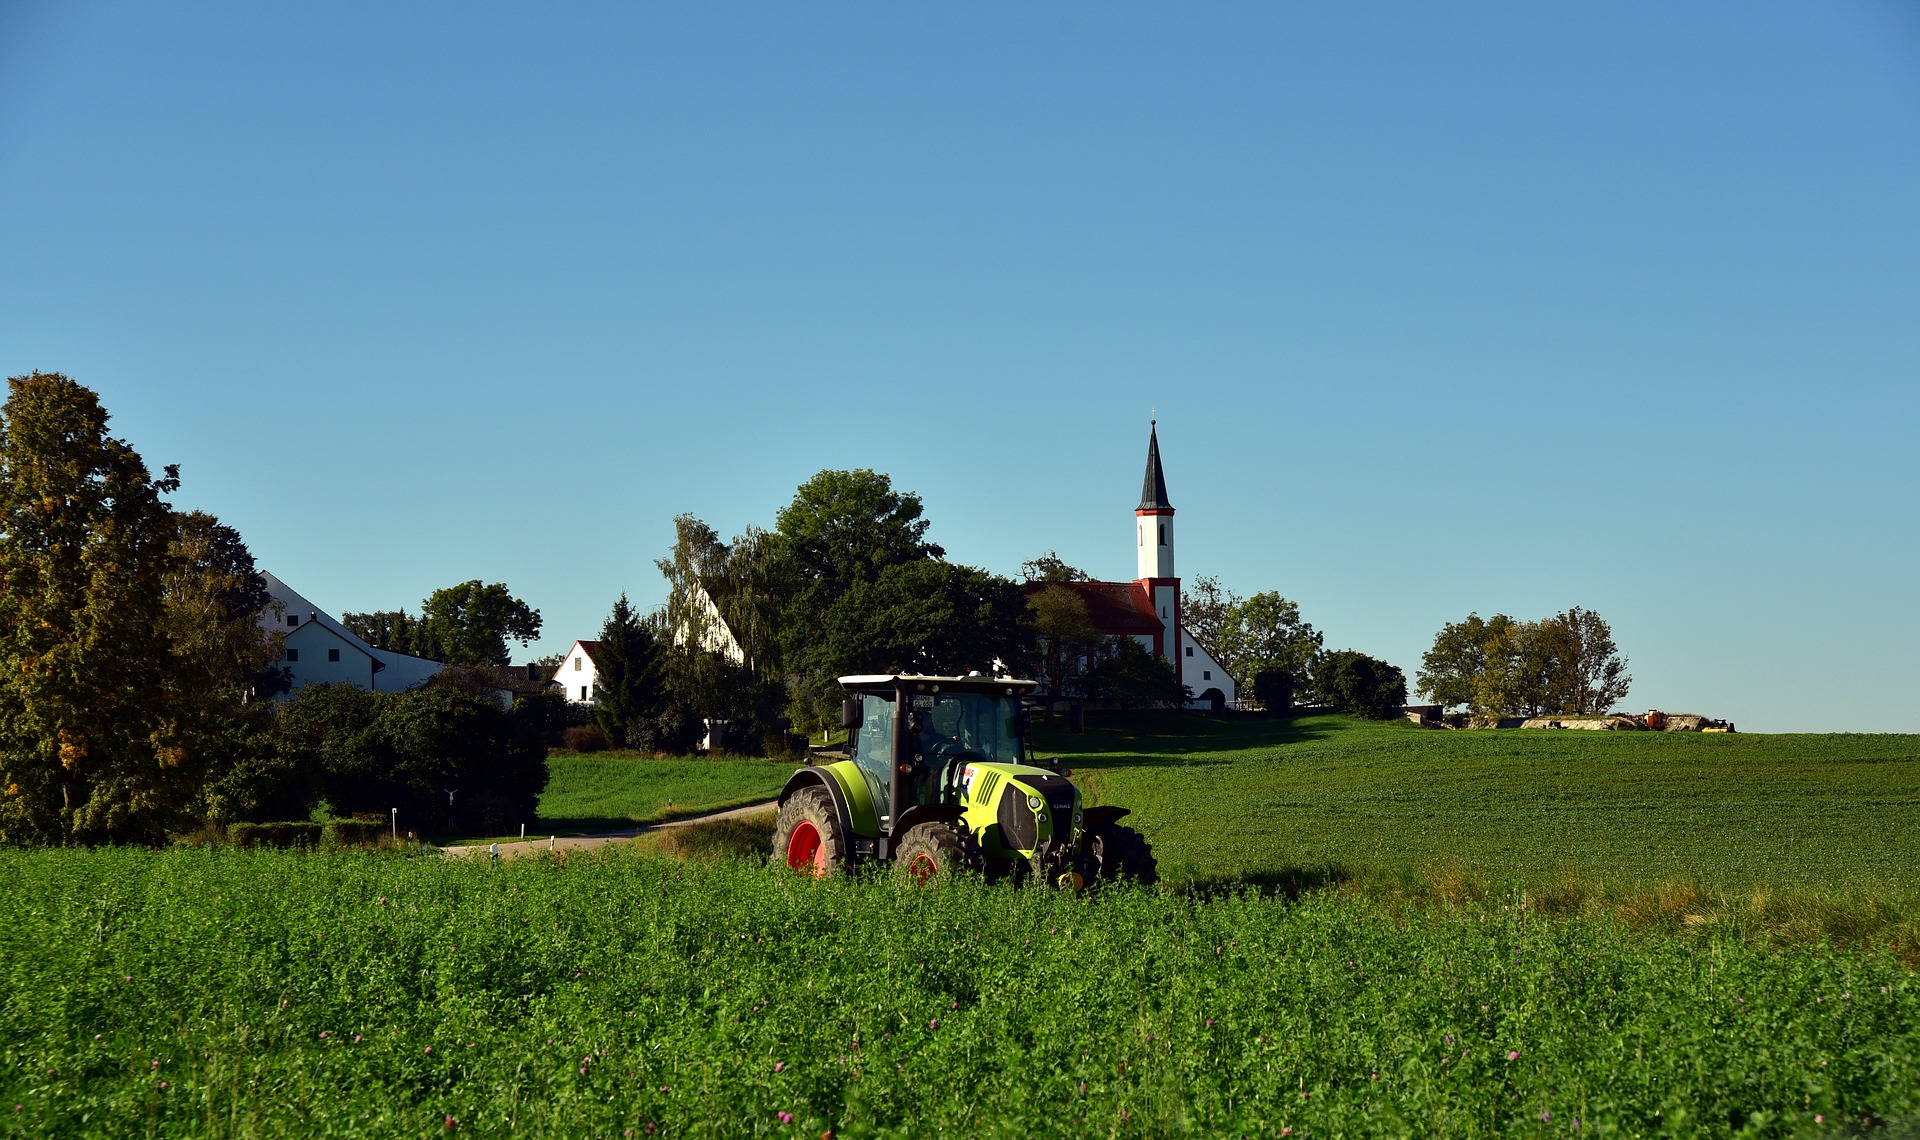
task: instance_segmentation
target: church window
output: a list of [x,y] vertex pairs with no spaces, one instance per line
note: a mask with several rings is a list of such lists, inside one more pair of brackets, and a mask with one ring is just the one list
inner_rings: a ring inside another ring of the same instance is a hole
[[1158,529],[1159,531],[1159,545],[1166,545],[1165,524],[1160,524]]
[[1144,547],[1144,524],[1139,530],[1138,534],[1139,538],[1139,546]]

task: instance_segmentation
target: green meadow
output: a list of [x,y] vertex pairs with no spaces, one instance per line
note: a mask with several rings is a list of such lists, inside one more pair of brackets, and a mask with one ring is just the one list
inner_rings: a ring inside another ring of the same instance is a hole
[[1097,801],[1129,806],[1175,876],[1259,876],[1291,868],[1463,869],[1492,883],[1545,881],[1567,876],[1633,884],[1684,882],[1729,889],[1909,890],[1920,880],[1920,737],[1893,735],[1770,735],[1556,731],[1435,731],[1400,722],[1369,722],[1327,715],[1274,719],[1139,716],[1077,736],[1052,728],[1039,737],[1041,754],[1062,756]]
[[794,763],[735,757],[655,759],[634,754],[558,753],[549,756],[549,785],[540,797],[538,830],[563,834],[612,831],[683,815],[735,807],[775,797],[795,768]]
[[[0,851],[0,1133],[15,1135],[1063,1136],[1721,1136],[1912,1135],[1920,1125],[1920,993],[1913,882],[1920,762],[1914,738],[1439,732],[1311,715],[1290,721],[1169,715],[1114,719],[1080,735],[1043,727],[1042,754],[1063,756],[1097,800],[1131,806],[1170,875],[1163,888],[1067,893],[958,881],[918,890],[881,871],[814,883],[766,868],[763,821],[724,821],[585,855],[472,862],[398,852],[131,850]],[[556,816],[594,822],[764,798],[791,769],[780,763],[555,756]]]

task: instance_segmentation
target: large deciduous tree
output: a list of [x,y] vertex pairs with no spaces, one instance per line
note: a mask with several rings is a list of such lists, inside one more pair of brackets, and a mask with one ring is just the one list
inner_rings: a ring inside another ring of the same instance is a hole
[[1485,620],[1474,614],[1442,628],[1424,657],[1416,678],[1419,691],[1442,706],[1467,708],[1483,724],[1505,717],[1551,714],[1600,714],[1626,695],[1631,679],[1606,622],[1595,612],[1576,607],[1540,621],[1522,622],[1499,613]]
[[199,792],[205,759],[190,748],[179,700],[183,670],[168,634],[166,587],[179,529],[163,497],[179,487],[176,467],[155,479],[130,444],[106,434],[108,416],[95,393],[62,375],[37,372],[9,380],[9,398],[0,413],[0,841],[62,843],[156,838],[185,821]]
[[507,640],[511,639],[525,645],[538,638],[542,623],[541,614],[513,595],[504,583],[484,584],[477,579],[434,591],[422,604],[422,612],[415,638],[418,654],[453,665],[490,666],[509,664]]
[[1036,661],[1049,693],[1056,697],[1065,696],[1081,670],[1081,663],[1104,644],[1105,637],[1092,622],[1088,606],[1079,593],[1056,581],[1028,596],[1026,621],[1036,638]]
[[1262,591],[1230,607],[1212,649],[1226,669],[1242,684],[1250,686],[1252,679],[1264,670],[1282,669],[1299,678],[1309,677],[1322,651],[1323,635],[1302,618],[1298,604],[1272,591]]

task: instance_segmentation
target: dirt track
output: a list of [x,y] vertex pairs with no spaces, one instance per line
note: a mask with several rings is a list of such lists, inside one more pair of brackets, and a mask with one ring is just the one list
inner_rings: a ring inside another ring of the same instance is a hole
[[[680,818],[659,823],[640,825],[631,829],[589,836],[557,837],[551,840],[534,840],[502,842],[497,844],[499,856],[505,858],[557,851],[584,850],[633,839],[650,832],[684,826],[701,822],[741,817],[766,811],[774,807],[777,801],[768,800],[735,808]],[[441,847],[442,853],[456,857],[486,857],[491,851],[487,844]]]

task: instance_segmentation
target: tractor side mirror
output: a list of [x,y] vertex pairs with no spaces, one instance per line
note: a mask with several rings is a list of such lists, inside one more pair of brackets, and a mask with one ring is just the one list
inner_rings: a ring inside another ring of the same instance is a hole
[[863,701],[860,697],[843,698],[841,728],[853,731],[861,726],[863,719]]

